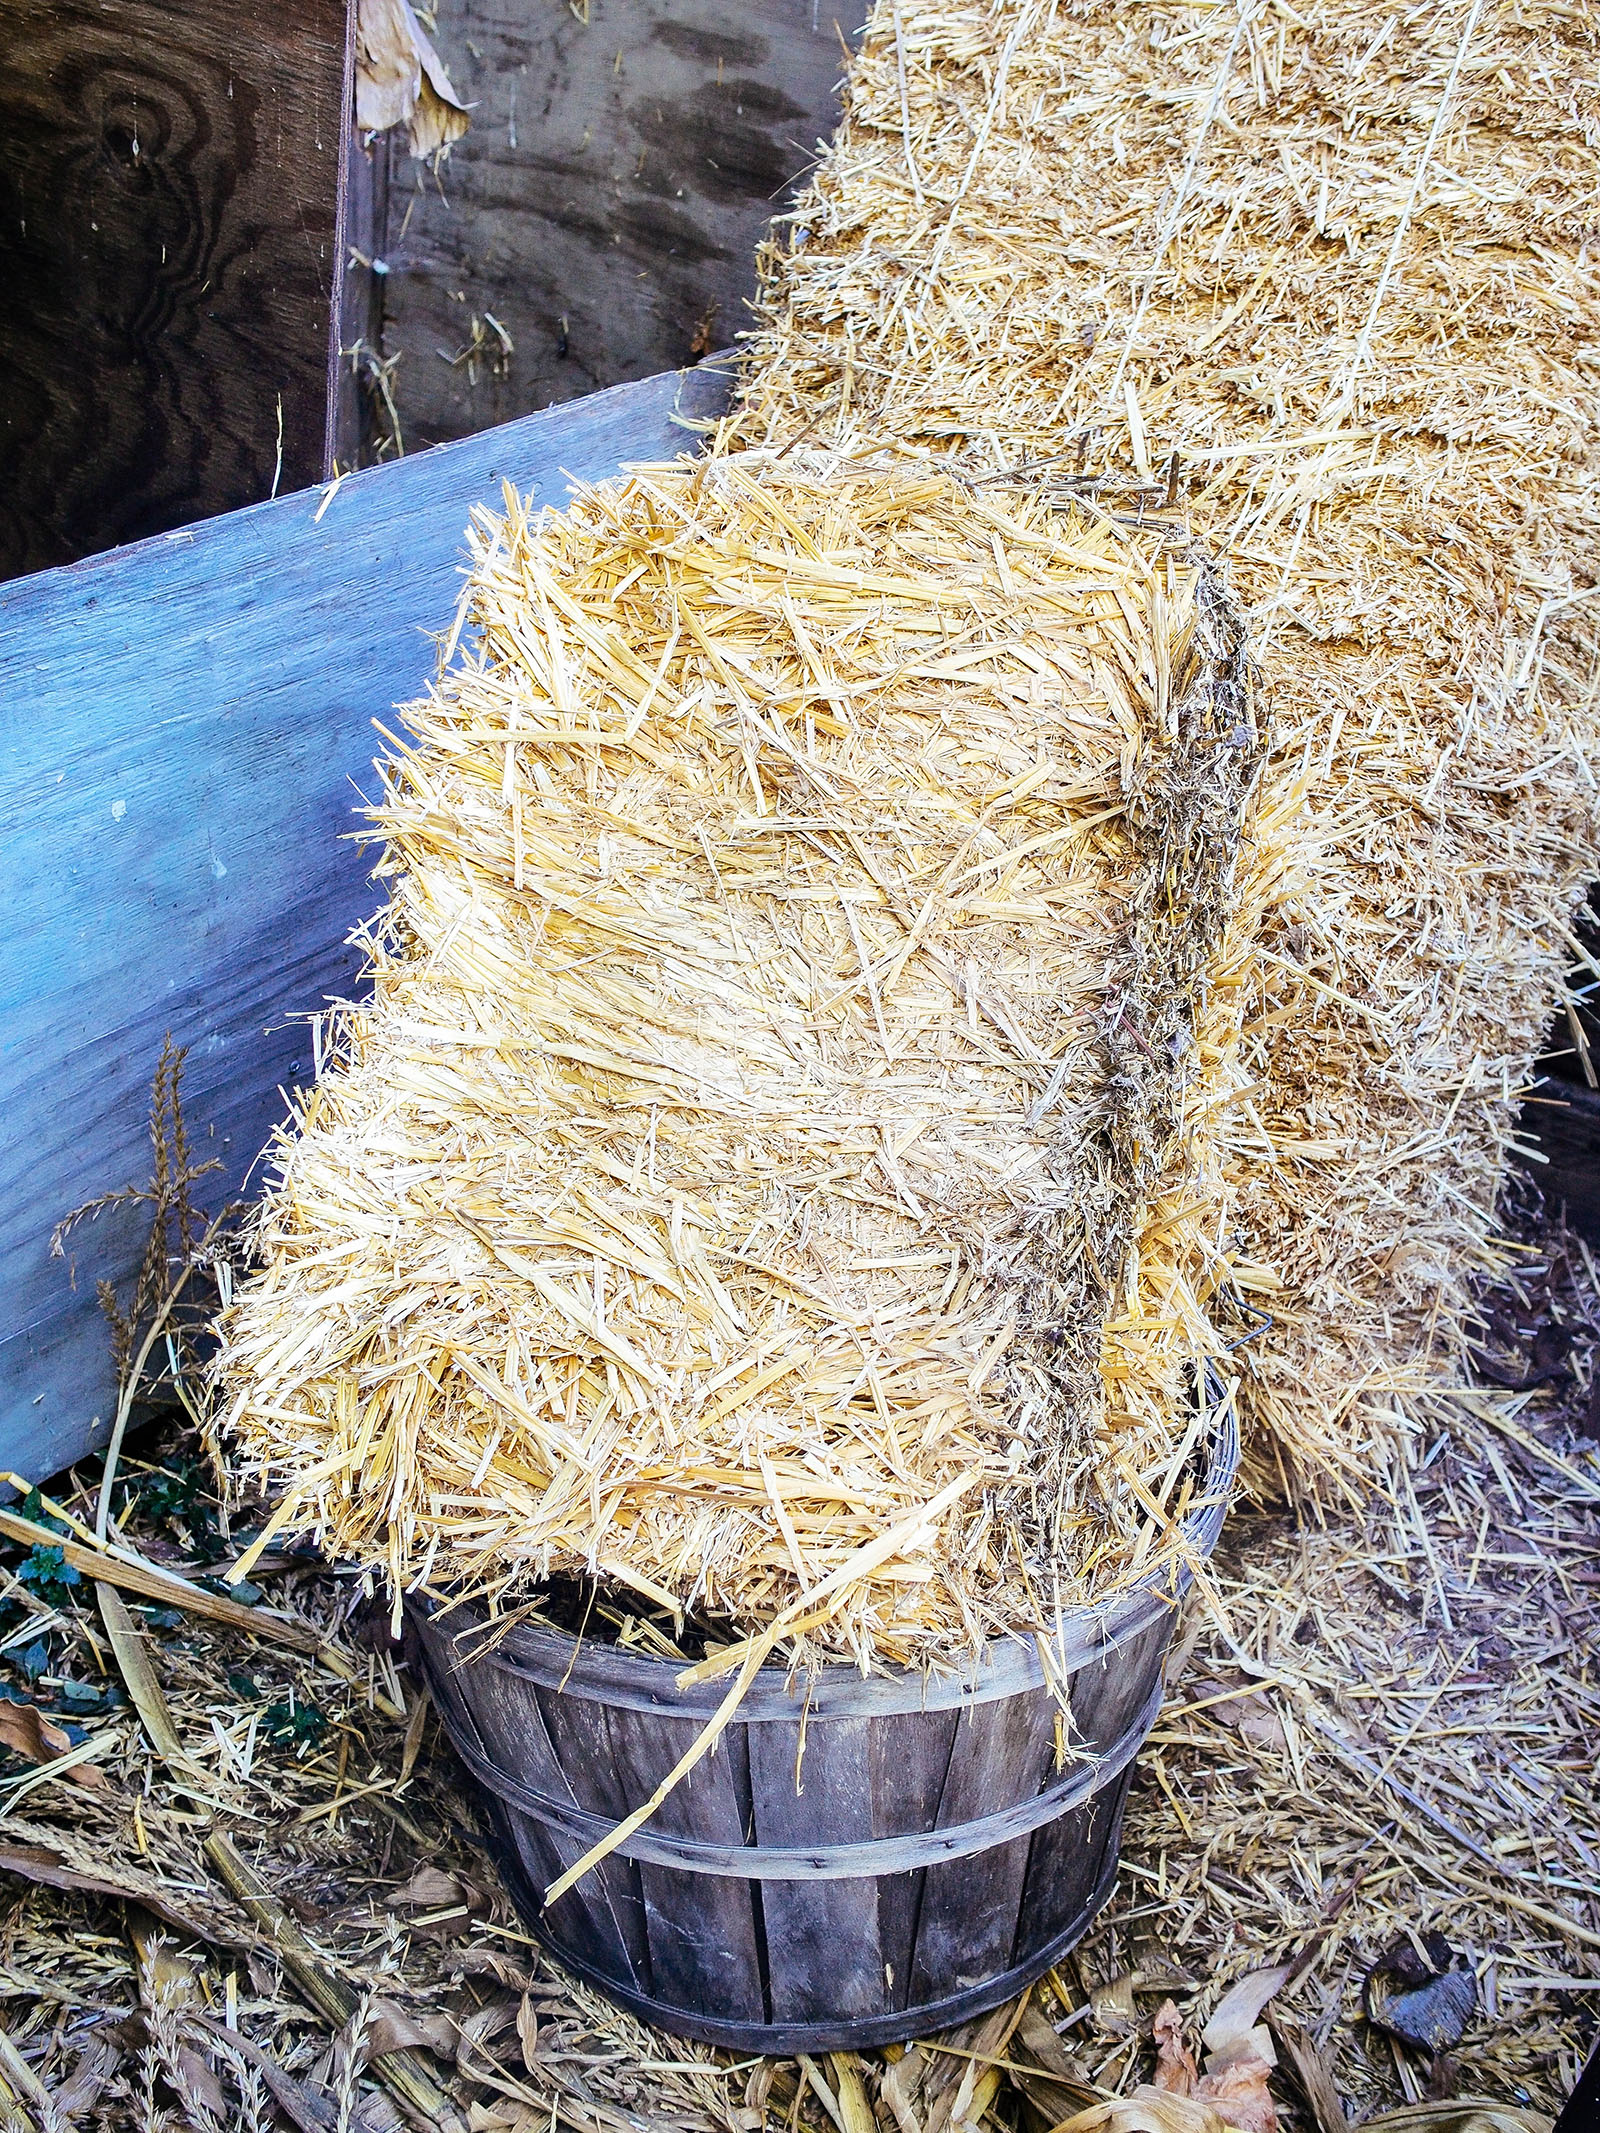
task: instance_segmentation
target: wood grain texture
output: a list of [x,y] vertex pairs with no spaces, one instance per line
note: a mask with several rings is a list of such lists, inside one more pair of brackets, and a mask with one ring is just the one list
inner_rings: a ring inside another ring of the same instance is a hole
[[1015,1915],[1015,1931],[1010,1960],[1024,1965],[1049,1946],[1082,1911],[1103,1878],[1107,1859],[1115,1856],[1120,1836],[1122,1813],[1134,1768],[1133,1764],[1080,1809],[1034,1833]]
[[1113,1750],[1138,1712],[1160,1667],[1172,1628],[1172,1611],[1164,1609],[1155,1620],[1073,1673],[1069,1687],[1070,1747],[1075,1755],[1105,1755]]
[[[559,1751],[547,1731],[544,1712],[535,1691],[519,1691],[507,1676],[483,1676],[462,1663],[447,1637],[422,1640],[419,1652],[427,1688],[458,1747],[492,1764],[516,1768],[554,1799],[579,1804],[578,1788],[589,1757],[574,1754],[570,1735]],[[596,1974],[626,1985],[644,1986],[649,1975],[636,1873],[630,1862],[612,1860],[591,1876],[584,1894],[572,1890],[546,1917],[546,1928],[557,1944]],[[585,1845],[548,1821],[511,1811],[485,1787],[479,1794],[503,1843],[536,1897],[583,1853]],[[588,1705],[578,1711],[593,1711],[596,1724],[603,1727],[603,1714]]]
[[[878,1884],[873,1878],[766,1882],[761,1889],[771,2018],[778,2022],[808,2022],[877,2013],[893,2005],[879,1934]],[[882,1775],[872,1755],[872,1720],[836,1719],[792,1730],[762,1725],[747,1729],[756,1839],[760,1845],[801,1845],[822,1835],[831,1844],[868,1841],[875,1835],[877,1779]],[[850,1950],[849,1963],[839,1961],[843,1949]]]
[[[490,1648],[459,1611],[435,1623],[419,1601],[408,1618],[431,1674],[451,1657],[440,1708],[450,1733],[489,1800],[495,1850],[528,1926],[647,2021],[735,2049],[774,2052],[863,2048],[945,2027],[998,2005],[1058,1957],[1087,1924],[1110,1885],[1132,1758],[1158,1706],[1171,1610],[1148,1614],[1136,1597],[1064,1625],[1077,1649],[1105,1648],[1084,1670],[1083,1711],[1102,1727],[1118,1709],[1130,1715],[1102,1756],[1057,1767],[1057,1704],[1042,1683],[963,1708],[915,1709],[910,1678],[857,1677],[877,1713],[819,1718],[812,1693],[836,1668],[802,1689],[771,1668],[756,1718],[741,1707],[716,1749],[626,1842],[636,1883],[618,1883],[616,1854],[545,1914],[540,1897],[548,1861],[586,1846],[646,1797],[701,1730],[668,1661],[622,1670],[615,1649],[545,1633],[567,1653],[559,1682],[507,1661],[508,1649],[527,1649],[523,1631]],[[909,1873],[899,1863],[938,1832],[1044,1812],[1046,1824]],[[1237,1441],[1224,1425],[1219,1450],[1230,1474]],[[620,1895],[637,1888],[645,1939]],[[611,1702],[618,1678],[637,1701]]]
[[[980,1982],[1007,1969],[1032,1839],[1024,1836],[965,1859],[926,1869],[909,1988],[910,2005]],[[1046,1692],[972,1708],[957,1725],[937,1814],[937,1827],[962,1823],[1000,1804],[1037,1794],[1055,1770],[1056,1705]]]
[[[596,0],[580,9],[515,0],[457,0],[439,14],[438,43],[457,91],[474,106],[470,132],[454,147],[439,180],[395,146],[386,267],[384,353],[401,356],[395,385],[408,440],[433,441],[692,359],[692,354],[731,344],[748,323],[757,245],[836,124],[843,47],[868,11],[859,0],[626,0]],[[491,313],[512,339],[509,355],[486,322]]]
[[[717,2004],[734,2020],[760,2023],[765,2017],[762,1977],[764,1953],[758,1930],[753,1886],[749,1882],[642,1862],[639,1866],[656,1997],[684,2006]],[[751,1774],[744,1729],[735,1726],[668,1796],[656,1819],[664,1831],[730,1845],[748,1843],[751,1829]],[[699,1735],[698,1723],[651,1718],[631,1710],[606,1712],[613,1764],[625,1787],[630,1808],[643,1803]]]
[[[961,1714],[955,1710],[887,1714],[871,1722],[878,1835],[888,1834],[891,1816],[904,1827],[935,1827]],[[877,1882],[877,1934],[888,2005],[899,2010],[907,2007],[912,1981],[913,1962],[927,1870],[883,1874]]]
[[0,440],[0,577],[39,569],[266,497],[321,478],[327,442],[349,41],[347,0],[292,0],[273,8],[236,0],[0,0],[6,62],[0,88]]
[[371,724],[424,687],[456,597],[463,530],[472,503],[497,500],[503,478],[550,501],[630,460],[672,456],[694,443],[680,421],[725,405],[727,375],[705,371],[647,380],[346,481],[331,498],[303,493],[0,588],[0,816],[11,828],[0,849],[0,1103],[0,1465],[42,1479],[97,1441],[114,1391],[94,1281],[126,1278],[143,1244],[137,1223],[106,1219],[77,1233],[71,1267],[48,1257],[50,1230],[72,1206],[148,1174],[147,1089],[164,1032],[191,1048],[185,1102],[195,1145],[225,1162],[208,1190],[237,1193],[284,1107],[280,1090],[311,1073],[309,1015],[356,985],[360,964],[345,937],[379,902],[351,833],[377,740]]

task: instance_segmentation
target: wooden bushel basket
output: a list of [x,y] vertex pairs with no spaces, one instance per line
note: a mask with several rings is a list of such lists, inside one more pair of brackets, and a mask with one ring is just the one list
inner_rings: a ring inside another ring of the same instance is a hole
[[[776,1666],[758,1675],[723,1738],[644,1826],[547,1910],[542,1890],[654,1790],[719,1705],[726,1683],[679,1689],[671,1662],[526,1626],[502,1634],[467,1608],[411,1612],[412,1647],[454,1745],[479,1787],[498,1866],[520,1913],[563,1963],[627,2008],[665,2029],[753,2053],[865,2048],[940,2029],[994,2007],[1037,1977],[1081,1936],[1115,1880],[1122,1810],[1135,1757],[1162,1701],[1164,1659],[1187,1569],[1137,1585],[1104,1607],[1067,1613],[1051,1643],[1051,1671],[1071,1682],[1065,1761],[1058,1754],[1058,1706],[1033,1642],[996,1643],[981,1664],[955,1677],[865,1676],[842,1664],[788,1680]],[[1203,1486],[1185,1527],[1196,1556],[1208,1555],[1222,1526],[1239,1450],[1231,1399],[1208,1377],[1212,1425]]]

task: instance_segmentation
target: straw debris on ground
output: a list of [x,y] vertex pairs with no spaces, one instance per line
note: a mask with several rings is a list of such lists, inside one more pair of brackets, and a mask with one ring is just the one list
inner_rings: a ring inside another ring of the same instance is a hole
[[[1485,1298],[1481,1342],[1495,1377],[1541,1380],[1527,1392],[1486,1381],[1436,1427],[1421,1464],[1357,1517],[1238,1514],[1215,1565],[1226,1625],[1202,1607],[1180,1631],[1168,1698],[1131,1793],[1117,1894],[1076,1954],[1021,2003],[908,2053],[752,2064],[648,2032],[564,1975],[507,1909],[463,1805],[469,1788],[357,1578],[272,1547],[259,1562],[254,1635],[127,1595],[178,1757],[164,1756],[127,1700],[88,1575],[68,1586],[27,1547],[6,1549],[0,1653],[11,1709],[36,1708],[73,1743],[0,1768],[0,2074],[31,2111],[41,2090],[66,2123],[109,2133],[213,2133],[217,2122],[391,2128],[403,2114],[385,2052],[403,2048],[472,2133],[636,2133],[661,2124],[704,2133],[1038,2133],[1081,2106],[1080,2082],[1126,2097],[1158,2070],[1158,2019],[1171,2001],[1184,2048],[1203,2065],[1200,2033],[1234,1985],[1306,1956],[1304,1972],[1263,2004],[1275,2058],[1264,2092],[1286,2129],[1339,2133],[1307,2100],[1317,2068],[1358,2120],[1429,2090],[1550,2111],[1568,2091],[1593,2036],[1600,1983],[1600,1819],[1590,1778],[1600,1690],[1594,1681],[1596,1441],[1581,1433],[1594,1400],[1600,1285],[1581,1239],[1532,1225],[1523,1273]],[[122,1548],[190,1580],[230,1570],[247,1532],[225,1532],[194,1437],[169,1425],[136,1441],[116,1494]],[[1398,1941],[1440,1931],[1474,1978],[1475,2004],[1461,2041],[1439,2066],[1362,2018],[1364,1974]],[[229,1890],[219,1836],[282,1904],[298,1968]],[[89,1528],[98,1482],[90,1461],[48,1493]],[[349,1995],[344,2017],[308,1996],[320,1977]],[[1536,1360],[1571,1342],[1552,1375]]]
[[[1261,2002],[1271,2112],[1321,2132],[1432,2087],[1550,2110],[1591,2042],[1600,1976],[1600,1832],[1593,1791],[1594,1375],[1600,1296],[1586,1248],[1555,1226],[1508,1238],[1495,1205],[1518,1094],[1556,1002],[1567,917],[1593,848],[1595,261],[1594,25],[1577,5],[1474,0],[1403,14],[1363,5],[1078,6],[885,0],[852,63],[846,122],[768,275],[769,312],[727,451],[832,455],[830,476],[998,483],[1007,513],[1094,506],[1102,478],[1185,512],[1247,609],[1272,691],[1273,749],[1223,929],[1206,947],[1209,999],[1183,1144],[1238,1295],[1271,1315],[1245,1348],[1266,1488],[1287,1468],[1359,1482],[1363,1500],[1236,1515],[1216,1570],[1226,1618],[1194,1617],[1129,1808],[1119,1894],[1071,1961],[1010,2011],[912,2052],[753,2068],[650,2037],[564,1979],[499,1905],[455,1805],[463,1783],[349,1579],[265,1547],[255,1572],[286,1613],[257,1639],[128,1603],[149,1662],[139,1724],[115,1698],[119,1647],[49,1541],[9,1552],[1,1648],[18,1716],[6,1729],[3,2077],[20,2110],[114,2130],[240,2122],[382,2127],[406,2081],[433,2080],[476,2133],[614,2133],[660,2120],[722,2132],[1039,2133],[1077,2108],[1083,2080],[1120,2095],[1185,2059],[1233,1986],[1284,1963],[1301,1972]],[[1472,2010],[1459,2046],[1432,2063],[1364,2020],[1362,1981],[1399,1944],[1421,1957],[1437,1933],[1472,1973]],[[152,1446],[122,1537],[204,1573],[233,1550],[169,1534],[193,1472]],[[231,1897],[219,1835],[273,1889],[312,1961]],[[871,1042],[873,953],[890,954],[889,905],[868,901],[854,1014]],[[486,1248],[467,1222],[454,1246],[469,1288]],[[92,1514],[90,1473],[56,1492],[82,1522]],[[355,2001],[337,2024],[318,1967]]]

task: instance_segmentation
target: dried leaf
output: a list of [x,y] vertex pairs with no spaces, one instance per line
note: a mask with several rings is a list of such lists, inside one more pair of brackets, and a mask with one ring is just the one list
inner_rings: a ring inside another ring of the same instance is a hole
[[1287,2019],[1274,2018],[1275,2031],[1302,2090],[1319,2133],[1347,2133],[1348,2123],[1336,2081],[1333,2056],[1325,2047],[1320,2049],[1301,2026]]
[[[1285,1963],[1249,1972],[1229,1989],[1204,2027],[1201,2040],[1209,2061],[1223,2062],[1243,2049],[1255,2050],[1258,2044],[1254,2035],[1263,2010],[1289,1977],[1293,1965]],[[1271,2064],[1270,2044],[1258,2055]]]
[[508,2027],[519,2026],[521,2009],[519,2001],[506,1997],[497,1999],[462,2018],[456,2026],[454,2053],[457,2065],[464,2068],[468,2066],[476,2049],[487,2044]]
[[1255,1745],[1274,1751],[1282,1751],[1287,1749],[1287,1736],[1281,1720],[1274,1711],[1258,1703],[1237,1720],[1237,1730],[1242,1737]]
[[1195,2059],[1183,2041],[1181,2014],[1174,2001],[1167,1999],[1158,2010],[1153,2027],[1153,2038],[1157,2047],[1157,2063],[1153,2084],[1161,2090],[1181,2096],[1194,2095],[1198,2077]]
[[1244,2133],[1277,2133],[1278,2114],[1267,2085],[1271,2068],[1267,2060],[1252,2053],[1242,2053],[1223,2062],[1214,2070],[1209,2066],[1196,2085],[1195,2098],[1212,2104],[1221,2118]]
[[[68,1733],[33,1706],[0,1699],[0,1745],[36,1764],[47,1765],[71,1751],[74,1744]],[[93,1762],[80,1762],[61,1774],[65,1781],[83,1789],[104,1793],[113,1790],[105,1774]]]
[[53,2092],[52,2101],[58,2122],[67,2124],[92,2110],[124,2056],[123,2048],[117,2040],[101,2031],[88,2037],[67,2079]]
[[1131,2036],[1138,2024],[1133,1989],[1134,1981],[1131,1973],[1125,1973],[1091,1989],[1090,1999],[1095,2027],[1104,2034],[1123,2037]]
[[360,0],[357,31],[356,124],[362,131],[377,132],[402,124],[408,125],[410,153],[420,159],[448,146],[466,132],[471,121],[453,88],[436,51],[407,0]]
[[431,1911],[469,1902],[475,1894],[463,1880],[450,1873],[432,1866],[425,1865],[418,1868],[406,1883],[392,1891],[385,1901],[388,1908],[398,1910]]
[[1212,2105],[1143,2084],[1124,2097],[1092,2105],[1054,2129],[1052,2133],[1226,2133],[1227,2123]]
[[370,2056],[377,2057],[393,2051],[420,2048],[431,2050],[448,2059],[455,2055],[456,2027],[444,2013],[432,2012],[418,2015],[386,1998],[376,1997],[369,2004],[367,2020],[367,2042]]
[[525,2070],[531,2074],[538,2072],[538,2018],[530,1995],[525,1992],[518,2007],[516,2024],[522,2060]]
[[1459,2100],[1405,2106],[1366,2121],[1360,2133],[1552,2133],[1552,2120],[1544,2114],[1485,2099]]
[[202,2024],[218,2042],[219,2050],[249,2064],[260,2075],[275,2103],[300,2133],[326,2133],[337,2124],[337,2111],[328,2099],[282,2069],[273,2059],[239,2031],[224,2030],[220,2024],[201,2016]]
[[525,1964],[501,1950],[490,1946],[473,1945],[456,1952],[451,1959],[453,1972],[457,1977],[474,1976],[492,1977],[515,1993],[525,1993],[533,1989],[537,1981],[536,1976]]

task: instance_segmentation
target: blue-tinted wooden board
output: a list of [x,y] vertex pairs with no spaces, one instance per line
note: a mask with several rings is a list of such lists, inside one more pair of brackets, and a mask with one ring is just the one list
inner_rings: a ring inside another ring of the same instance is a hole
[[722,411],[730,375],[712,366],[631,383],[344,481],[333,496],[307,491],[0,587],[0,1362],[0,1466],[40,1479],[87,1450],[108,1428],[114,1389],[95,1281],[126,1279],[144,1241],[140,1217],[107,1216],[75,1233],[70,1268],[47,1249],[54,1224],[85,1199],[148,1177],[147,1092],[165,1032],[189,1047],[184,1107],[198,1152],[224,1161],[199,1195],[210,1206],[237,1192],[284,1109],[283,1090],[312,1072],[306,1015],[353,990],[360,970],[345,938],[380,902],[352,832],[379,742],[371,723],[423,690],[453,610],[470,505],[498,501],[502,478],[550,502],[630,461],[670,457],[694,445],[682,423]]

